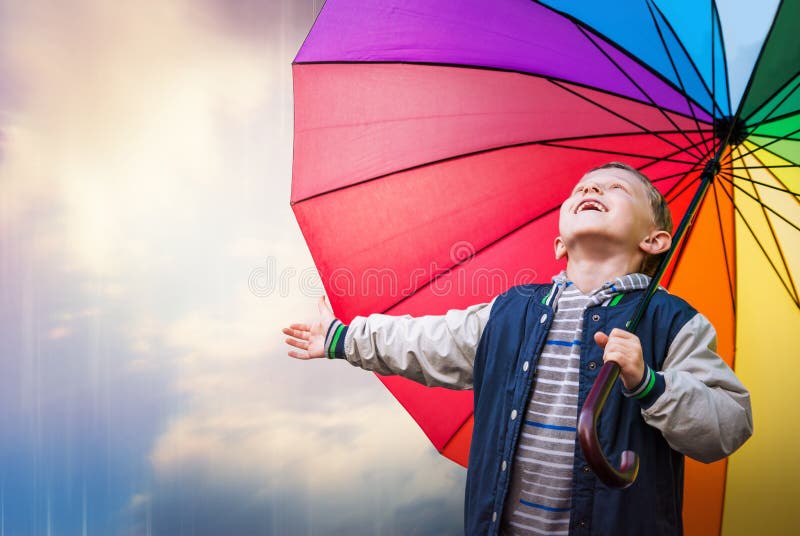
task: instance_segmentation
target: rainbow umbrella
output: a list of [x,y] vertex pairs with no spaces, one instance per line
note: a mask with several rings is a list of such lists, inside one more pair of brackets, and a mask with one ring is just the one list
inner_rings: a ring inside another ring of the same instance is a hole
[[[687,462],[684,517],[687,534],[776,533],[789,523],[791,497],[800,496],[800,480],[792,448],[798,443],[797,406],[785,399],[795,382],[792,363],[800,347],[800,114],[800,40],[794,27],[800,16],[800,1],[785,1],[767,9],[770,21],[747,34],[747,43],[761,48],[746,77],[735,80],[726,62],[725,29],[714,2],[622,0],[616,2],[387,0],[381,1],[328,0],[294,61],[295,129],[292,206],[335,310],[344,322],[361,313],[434,314],[488,300],[515,284],[547,281],[564,266],[552,259],[559,205],[586,170],[611,160],[622,160],[646,172],[668,199],[676,221],[682,218],[698,188],[706,192],[661,284],[692,302],[718,328],[718,350],[752,391],[756,433],[733,458],[709,465]],[[426,388],[397,377],[380,377],[441,453],[466,465],[472,423],[472,393]],[[742,97],[731,99],[731,87],[738,85]]]

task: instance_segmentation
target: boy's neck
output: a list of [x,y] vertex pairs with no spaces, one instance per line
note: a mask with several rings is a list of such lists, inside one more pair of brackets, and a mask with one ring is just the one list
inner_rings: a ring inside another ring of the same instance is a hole
[[619,255],[600,259],[585,258],[569,256],[567,264],[567,276],[578,288],[582,293],[587,294],[599,288],[607,282],[628,274],[638,272],[642,259],[632,258],[628,255]]

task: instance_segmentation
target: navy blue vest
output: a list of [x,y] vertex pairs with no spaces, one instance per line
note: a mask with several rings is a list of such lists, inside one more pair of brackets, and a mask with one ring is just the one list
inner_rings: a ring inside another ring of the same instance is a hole
[[[536,366],[553,317],[553,310],[542,303],[551,285],[526,285],[513,288],[497,298],[477,349],[474,371],[474,426],[468,468],[465,509],[465,532],[470,535],[497,534],[511,471],[501,469],[502,462],[512,463]],[[631,535],[672,535],[682,533],[683,455],[671,449],[658,430],[645,424],[640,412],[643,404],[648,405],[652,400],[637,401],[623,396],[620,381],[609,397],[598,424],[598,435],[606,456],[616,465],[623,450],[632,449],[639,454],[641,462],[638,479],[625,490],[609,489],[595,477],[586,463],[577,440],[575,450],[570,534]],[[637,334],[641,340],[645,362],[655,371],[661,370],[671,342],[678,332],[697,313],[687,302],[660,290],[654,297],[640,324]],[[595,331],[609,332],[615,327],[625,327],[642,295],[642,290],[625,294],[615,307],[590,307],[585,311],[581,350],[578,408],[582,406],[602,363],[602,349],[592,341]]]

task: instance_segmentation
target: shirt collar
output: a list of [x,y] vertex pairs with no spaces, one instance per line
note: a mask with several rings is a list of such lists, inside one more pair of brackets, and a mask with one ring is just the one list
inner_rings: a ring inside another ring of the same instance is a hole
[[[584,296],[591,298],[590,304],[598,305],[609,300],[619,293],[623,293],[635,290],[645,289],[649,285],[651,278],[645,274],[639,273],[634,273],[621,276],[607,282]],[[556,298],[560,297],[561,291],[565,288],[569,287],[573,284],[567,277],[566,271],[563,270],[552,278],[555,286],[558,290]]]

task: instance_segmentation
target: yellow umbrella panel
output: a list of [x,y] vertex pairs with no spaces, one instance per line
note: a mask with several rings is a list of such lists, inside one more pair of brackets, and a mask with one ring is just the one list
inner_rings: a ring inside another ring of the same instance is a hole
[[729,459],[707,465],[687,459],[684,516],[687,534],[782,534],[789,528],[800,493],[800,472],[796,452],[800,436],[796,423],[800,420],[800,406],[791,399],[797,379],[793,373],[800,350],[800,317],[798,275],[800,267],[800,202],[795,192],[800,191],[800,170],[793,163],[746,141],[734,151],[706,195],[669,284],[670,291],[686,298],[716,325],[719,352],[751,392],[755,431],[753,437]]

